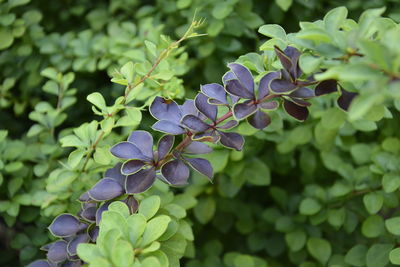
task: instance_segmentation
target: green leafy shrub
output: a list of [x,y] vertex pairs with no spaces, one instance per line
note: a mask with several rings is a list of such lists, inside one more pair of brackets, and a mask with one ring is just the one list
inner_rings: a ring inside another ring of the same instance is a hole
[[[1,6],[2,18],[0,29],[3,48],[0,58],[2,81],[0,89],[0,104],[2,108],[2,128],[9,130],[9,136],[2,132],[0,169],[2,180],[0,210],[5,223],[1,232],[7,232],[4,245],[13,249],[3,251],[1,261],[10,263],[18,250],[21,263],[26,263],[37,257],[37,248],[49,241],[44,230],[54,216],[64,212],[76,213],[81,206],[75,200],[98,181],[101,173],[116,162],[108,149],[136,128],[147,129],[154,121],[145,110],[157,95],[177,99],[193,95],[199,83],[218,82],[225,69],[225,63],[236,59],[251,70],[257,83],[267,72],[282,68],[273,51],[275,45],[283,49],[288,45],[297,47],[302,53],[299,64],[304,73],[301,80],[312,74],[319,81],[328,81],[314,92],[321,94],[336,90],[340,92],[312,100],[309,119],[300,125],[280,109],[270,112],[271,124],[262,131],[255,130],[244,120],[233,130],[247,137],[243,151],[229,151],[212,145],[215,151],[204,156],[211,162],[215,175],[213,185],[192,173],[189,187],[164,190],[170,199],[163,204],[179,199],[175,204],[186,209],[194,231],[195,243],[191,244],[189,234],[172,245],[180,251],[164,251],[172,264],[185,255],[180,263],[190,266],[320,266],[384,266],[398,263],[398,251],[395,247],[396,241],[399,137],[396,122],[399,108],[398,97],[399,25],[392,20],[380,17],[384,9],[365,11],[358,22],[346,18],[348,12],[341,7],[327,14],[323,21],[300,23],[300,31],[289,35],[282,29],[297,30],[297,20],[320,18],[325,2],[277,1],[265,7],[256,1],[230,1],[226,3],[187,1],[160,1],[153,6],[146,6],[138,2],[113,1],[93,6],[90,2],[70,3],[70,8],[59,16],[49,15],[60,8],[57,3],[18,1],[2,2]],[[199,30],[210,36],[192,39],[185,48],[176,48],[168,37],[160,37],[164,31],[178,40],[188,26],[196,8],[199,17],[206,18],[207,25]],[[94,266],[108,265],[103,262],[117,260],[100,241],[89,249],[100,250],[103,256],[84,259]],[[253,29],[270,20],[283,26],[266,25],[259,28],[260,33],[271,38],[261,46],[262,53],[243,54],[255,49],[259,41]],[[136,258],[150,266],[166,263],[158,251]],[[75,101],[87,96],[95,114],[102,120],[83,124],[93,118],[87,105],[77,105]],[[357,95],[346,113],[335,105],[338,96],[342,96],[338,106],[347,107],[344,96],[351,96]],[[356,17],[362,8],[357,1],[349,1],[351,16]],[[396,20],[397,4],[388,2],[387,14]],[[178,221],[182,220],[163,208],[160,214]],[[116,234],[116,243],[132,242],[124,235]],[[157,58],[161,58],[154,71],[146,76]],[[110,87],[106,81],[107,74],[113,77],[114,86]],[[366,4],[377,7],[387,3],[378,1]],[[144,195],[160,194],[151,189]],[[76,20],[70,27],[64,22]],[[286,102],[295,100],[285,95]],[[138,10],[132,18],[131,9]],[[304,12],[293,12],[301,7]],[[184,190],[185,202],[180,196]],[[101,233],[106,236],[107,226]],[[75,150],[62,149],[61,145]]]

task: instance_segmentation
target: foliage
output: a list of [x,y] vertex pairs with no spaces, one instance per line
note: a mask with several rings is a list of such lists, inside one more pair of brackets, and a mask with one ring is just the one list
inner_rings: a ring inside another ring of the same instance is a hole
[[[163,250],[170,263],[176,264],[179,257],[185,266],[320,266],[384,266],[399,263],[399,251],[395,248],[397,228],[399,138],[397,122],[399,107],[399,25],[381,16],[385,9],[368,10],[357,22],[347,18],[347,9],[333,9],[321,21],[300,23],[300,32],[286,33],[297,29],[297,21],[319,18],[328,1],[278,1],[267,5],[252,1],[158,1],[152,6],[135,1],[114,1],[94,5],[88,1],[70,2],[70,8],[58,16],[59,2],[1,1],[1,68],[0,103],[2,110],[2,131],[0,140],[1,213],[5,224],[0,225],[5,247],[11,246],[13,253],[3,249],[1,261],[11,263],[18,250],[21,263],[26,263],[37,257],[37,248],[49,241],[44,229],[56,215],[67,212],[74,214],[83,208],[79,216],[93,224],[93,212],[101,205],[74,201],[85,191],[100,202],[105,200],[94,193],[106,178],[99,181],[100,174],[117,163],[108,150],[137,128],[145,130],[153,129],[175,135],[175,145],[186,130],[199,132],[189,138],[198,141],[220,141],[223,145],[240,149],[243,139],[234,133],[245,136],[246,143],[242,151],[230,151],[210,143],[213,152],[194,156],[186,151],[168,157],[161,162],[153,155],[153,162],[161,166],[170,163],[150,190],[139,194],[117,186],[116,205],[104,214],[122,213],[125,220],[131,220],[122,201],[132,192],[143,206],[151,195],[161,195],[161,208],[157,215],[185,226],[165,240],[156,239],[148,253],[123,233],[123,224],[110,223],[110,229],[100,223],[100,240],[78,256],[94,266],[120,263],[104,240],[113,240],[122,247],[134,248],[137,261],[152,266],[165,265],[165,258],[158,253]],[[223,86],[215,84],[226,70],[224,64],[238,58],[231,68],[246,66],[254,75],[255,91],[238,91],[238,79],[223,79]],[[167,98],[185,104],[183,96],[193,97],[200,112],[164,116],[151,105],[147,114],[147,106]],[[259,103],[264,77],[271,79],[270,89],[281,100]],[[148,169],[148,159],[128,158],[129,176]],[[377,7],[388,4],[386,13],[396,20],[399,7],[394,2],[366,1],[365,5]],[[271,38],[261,46],[262,54],[245,52],[254,50],[259,41],[254,29],[263,24],[263,20],[283,25],[268,24],[259,28],[260,33]],[[224,127],[234,129],[208,128],[219,123],[217,117],[230,112],[226,105],[232,109],[232,120]],[[100,121],[93,121],[87,105],[76,105],[76,100],[87,97]],[[351,17],[357,17],[362,8],[357,1],[346,1]],[[195,38],[182,47],[182,40],[199,35],[192,31],[200,25],[208,37]],[[189,174],[186,165],[210,177],[214,176],[212,185],[195,172]],[[177,189],[168,189],[160,180],[170,184],[189,186]],[[206,18],[206,24],[191,19],[196,10],[198,17]],[[288,46],[300,49],[299,57],[284,48]],[[202,93],[195,98],[193,89],[200,83]],[[106,72],[112,77],[113,87],[105,83]],[[162,249],[169,240],[176,251]],[[129,211],[134,212],[134,201],[128,197]],[[195,245],[191,244],[191,226],[195,234]],[[300,125],[282,110],[304,122]],[[175,42],[161,34],[166,33],[179,40]],[[172,139],[155,133],[154,139]],[[66,243],[62,241],[52,249],[63,247]],[[169,174],[176,168],[183,171],[179,173]],[[219,105],[217,109],[209,107],[208,103]],[[303,74],[296,71],[297,61]],[[245,99],[235,103],[237,95]],[[276,109],[278,101],[285,109]],[[262,104],[268,104],[266,114]],[[198,121],[207,118],[206,125]]]

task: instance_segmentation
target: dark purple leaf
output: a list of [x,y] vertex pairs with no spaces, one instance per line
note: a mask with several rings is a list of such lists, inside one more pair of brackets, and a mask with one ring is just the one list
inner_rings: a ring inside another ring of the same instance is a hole
[[147,131],[137,130],[138,131],[133,131],[128,138],[128,142],[130,142],[134,144],[142,153],[144,155],[148,158],[151,159],[153,158],[153,139],[152,135],[148,132]]
[[88,233],[90,237],[93,242],[96,242],[97,238],[99,234],[99,228],[98,226],[94,226],[89,232],[90,233]]
[[199,112],[195,105],[195,104],[194,100],[185,100],[184,104],[180,106],[180,107],[182,111],[182,117],[186,116],[187,115],[193,115],[198,117],[202,120],[205,120],[206,118],[204,115]]
[[41,247],[40,250],[47,251],[49,250],[52,244],[53,243],[48,243],[50,244],[46,244]]
[[233,72],[231,71],[226,72],[223,76],[222,79],[222,80],[225,85],[226,81],[230,80],[237,79],[237,78]]
[[221,125],[216,128],[221,129],[222,129],[226,130],[231,129],[236,126],[238,125],[238,121],[234,120],[231,120],[227,122],[222,125]]
[[105,202],[102,206],[97,209],[96,214],[96,225],[99,225],[102,217],[102,213],[105,211],[107,211],[109,206],[112,202]]
[[277,94],[288,93],[296,89],[298,87],[292,83],[284,79],[274,79],[270,84],[270,89],[272,92]]
[[254,82],[253,77],[249,69],[242,65],[237,63],[232,63],[228,64],[228,66],[235,75],[242,85],[252,94],[254,94]]
[[103,201],[112,199],[116,197],[120,196],[125,193],[123,188],[118,182],[113,179],[109,178],[103,178],[92,187],[88,192],[91,198],[98,201]]
[[96,209],[97,211],[96,207],[88,207],[90,208],[83,209],[81,213],[81,217],[88,221],[93,222],[95,221],[96,215]]
[[275,52],[283,67],[289,72],[293,66],[292,61],[288,55],[286,55],[284,51],[282,51],[279,47],[275,46],[274,48]]
[[211,181],[213,177],[213,169],[210,162],[208,160],[201,158],[185,158],[185,159],[189,164],[192,168],[204,175],[208,177]]
[[271,101],[267,102],[262,102],[257,106],[263,109],[270,110],[274,110],[278,108],[279,104],[277,101]]
[[63,261],[67,259],[67,242],[63,240],[61,240],[53,243],[49,249],[48,254],[47,252],[47,257],[51,262],[58,263]]
[[278,72],[269,72],[261,78],[259,85],[259,99],[261,99],[268,95],[269,95],[270,91],[270,89],[269,91],[271,81],[280,77],[280,73]]
[[337,102],[340,108],[341,108],[346,111],[347,111],[352,101],[358,94],[354,92],[350,92],[345,90],[346,89],[341,88],[341,95],[338,99]]
[[148,160],[148,158],[142,154],[142,153],[137,146],[130,142],[121,142],[113,146],[110,151],[113,155],[119,158],[124,159],[135,159]]
[[288,46],[287,47],[284,51],[285,55],[287,55],[290,59],[292,63],[292,66],[290,70],[288,70],[291,74],[294,79],[296,79],[301,76],[302,73],[298,65],[298,63],[300,55],[300,51],[294,47]]
[[[129,160],[122,164],[121,171],[124,175],[129,175],[137,172],[141,169],[147,164],[140,160]],[[125,179],[124,180],[125,182]]]
[[131,214],[135,213],[137,211],[139,203],[138,202],[133,196],[128,196],[125,200],[121,201],[123,202],[127,205]]
[[82,266],[82,264],[79,258],[80,257],[74,256],[73,257],[69,257],[67,258],[71,261],[67,261],[60,267],[78,267]]
[[88,192],[83,193],[81,196],[80,196],[78,200],[82,202],[87,202],[92,200],[89,195]]
[[54,265],[49,263],[47,260],[37,260],[33,262],[26,266],[29,267],[53,267]]
[[248,118],[248,120],[249,124],[253,126],[254,128],[262,130],[263,129],[268,126],[271,122],[271,119],[269,115],[264,112],[260,110],[256,110],[258,111]]
[[219,132],[220,136],[220,143],[225,146],[231,148],[235,149],[239,151],[241,150],[244,144],[244,137],[237,133],[223,132]]
[[78,219],[78,218],[70,214],[61,214],[55,218],[49,227],[50,232],[55,236],[60,237],[66,237],[71,236],[77,233],[80,229],[80,223]]
[[300,106],[292,102],[285,99],[284,102],[284,108],[287,113],[296,119],[302,121],[306,120],[308,116],[309,112],[307,108],[302,106]]
[[225,88],[228,93],[233,95],[239,97],[247,99],[255,99],[254,94],[249,91],[244,87],[242,85],[238,80],[229,80],[225,82],[227,83],[226,84]]
[[337,90],[337,81],[332,79],[330,80],[326,80],[319,83],[315,88],[315,95],[318,96],[327,94],[338,91]]
[[171,100],[167,100],[161,97],[157,96],[152,103],[149,109],[152,116],[159,120],[167,120],[175,122],[175,123],[179,123],[180,120],[182,116],[181,111],[179,107],[175,101]]
[[168,162],[164,164],[161,168],[161,173],[165,179],[169,184],[178,186],[179,185],[183,185],[187,184],[187,181],[189,177],[190,171],[188,167],[181,161],[183,160],[175,159],[173,160]]
[[198,110],[208,118],[213,121],[215,121],[217,116],[217,106],[209,104],[208,101],[208,97],[205,95],[201,93],[200,93],[196,96],[195,101],[195,105]]
[[209,98],[217,100],[222,104],[228,104],[227,99],[226,91],[225,91],[223,86],[219,84],[215,83],[211,83],[211,84],[202,85],[201,88],[202,93],[209,97]]
[[81,205],[83,209],[86,209],[92,207],[97,207],[97,203],[93,202],[84,202],[86,203],[82,203]]
[[215,143],[219,141],[220,137],[217,131],[216,130],[212,130],[212,131],[202,133],[198,133],[193,136],[192,139],[193,140],[205,142],[210,142]]
[[157,121],[154,125],[153,123],[152,129],[165,133],[175,135],[185,134],[185,129],[180,126],[174,122],[169,121],[165,120],[160,120],[162,121]]
[[117,163],[114,167],[106,170],[105,174],[105,178],[111,178],[115,180],[122,186],[126,185],[125,184],[125,182],[126,176],[121,173],[122,163]]
[[308,99],[313,97],[315,96],[314,91],[310,89],[305,87],[300,87],[302,88],[297,89],[288,95],[291,97],[304,99]]
[[302,99],[295,98],[291,98],[290,101],[294,102],[295,104],[299,106],[306,107],[311,106],[311,103],[308,102]]
[[197,117],[193,115],[187,115],[182,119],[181,123],[191,130],[195,131],[196,132],[203,132],[210,128],[210,126],[201,120]]
[[233,107],[233,113],[236,119],[239,120],[243,119],[249,116],[254,113],[257,109],[257,107],[256,105],[252,103],[252,100],[248,100],[243,103],[236,103]]
[[184,148],[183,152],[187,154],[206,154],[212,152],[212,148],[210,148],[207,144],[201,143],[203,142],[192,141],[189,145]]
[[125,188],[127,193],[130,194],[142,193],[143,192],[150,188],[153,184],[155,180],[156,174],[155,168],[151,168],[147,169],[143,169],[136,173],[131,175],[127,176]]
[[159,161],[163,159],[170,151],[172,148],[174,144],[174,140],[175,140],[174,136],[170,135],[166,135],[162,137],[161,137],[158,143],[158,147],[157,150],[158,156],[157,161]]
[[74,239],[69,242],[68,241],[67,250],[68,254],[72,256],[77,255],[77,246],[81,243],[86,243],[88,242],[90,238],[88,235],[89,234],[84,233],[84,234],[77,235]]

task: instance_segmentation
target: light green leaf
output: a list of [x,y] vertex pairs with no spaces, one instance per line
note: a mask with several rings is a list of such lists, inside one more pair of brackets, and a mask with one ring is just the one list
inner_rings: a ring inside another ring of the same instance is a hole
[[325,27],[329,32],[333,32],[339,29],[342,23],[346,20],[348,12],[347,8],[342,6],[343,7],[338,7],[331,10],[325,15],[324,20]]
[[161,201],[160,197],[156,195],[153,195],[142,200],[140,203],[138,211],[140,214],[144,215],[147,220],[151,219],[157,212],[158,211],[160,207]]
[[94,105],[100,109],[100,110],[105,111],[106,109],[106,105],[105,101],[103,97],[100,93],[96,92],[92,93],[87,96],[87,100]]
[[4,28],[0,28],[0,50],[6,49],[7,48],[13,44],[14,38],[11,32]]
[[286,33],[285,31],[280,25],[276,24],[269,24],[261,26],[258,30],[258,32],[268,37],[273,38],[277,38],[282,40],[286,40]]
[[400,217],[395,217],[388,219],[385,221],[385,225],[388,231],[394,235],[400,235]]
[[[133,265],[134,257],[134,251],[132,246],[128,241],[122,240],[118,240],[112,248],[111,253],[111,259],[115,266],[122,267],[130,267]],[[116,203],[115,201],[113,204]]]
[[[120,71],[121,73],[128,83],[129,84],[133,83],[135,70],[133,62],[130,61],[121,67]],[[117,82],[116,80],[115,82]]]
[[137,247],[138,245],[137,243],[145,230],[146,226],[146,218],[141,214],[134,214],[130,216],[129,216],[127,220],[128,233],[129,241],[131,242],[132,246]]
[[370,238],[372,238],[377,237],[381,235],[384,229],[384,222],[382,218],[380,216],[376,215],[370,215],[363,223],[361,229],[362,234],[367,237]]
[[397,190],[400,186],[400,176],[396,174],[392,173],[388,173],[384,175],[382,179],[382,184],[383,188],[386,193],[391,193]]
[[400,248],[396,248],[392,250],[389,255],[390,262],[395,265],[400,265]]
[[307,242],[307,248],[309,252],[312,256],[323,264],[326,264],[330,257],[332,252],[332,249],[330,243],[324,239],[312,237]]
[[148,222],[144,231],[142,240],[141,245],[141,247],[145,247],[151,243],[159,238],[166,230],[171,220],[171,218],[165,215],[162,215],[155,217]]
[[113,211],[120,213],[123,217],[127,218],[130,214],[128,206],[123,202],[121,201],[115,201],[109,205],[108,210]]

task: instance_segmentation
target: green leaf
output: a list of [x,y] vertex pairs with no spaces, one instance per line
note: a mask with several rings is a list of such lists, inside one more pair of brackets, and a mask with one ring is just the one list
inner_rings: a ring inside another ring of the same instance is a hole
[[123,202],[119,201],[115,201],[109,205],[108,210],[113,211],[120,213],[123,217],[127,218],[130,214],[130,212],[128,206]]
[[400,235],[400,217],[394,217],[389,219],[388,218],[385,222],[385,225],[388,231],[393,234],[396,235]]
[[145,230],[146,226],[146,218],[141,214],[134,214],[130,216],[129,216],[127,220],[128,232],[129,241],[131,242],[132,246],[137,247],[138,244],[137,244],[140,238]]
[[269,167],[263,162],[259,159],[255,158],[251,160],[251,161],[247,163],[245,168],[243,170],[241,175],[247,177],[247,181],[251,184],[260,186],[269,185],[271,181],[271,176]]
[[312,73],[318,69],[320,65],[323,60],[324,59],[320,57],[316,57],[306,53],[300,55],[299,64],[301,70],[305,73],[307,74],[311,74]]
[[42,70],[40,74],[45,77],[55,81],[58,81],[58,73],[56,69],[54,68],[49,67]]
[[395,265],[400,265],[400,248],[396,248],[392,250],[389,255],[390,262]]
[[275,0],[275,3],[284,11],[286,11],[292,6],[293,0]]
[[307,248],[309,252],[312,256],[323,264],[326,264],[330,257],[332,251],[330,243],[324,239],[313,237],[308,239],[307,244]]
[[134,78],[134,72],[135,74],[134,66],[133,62],[130,61],[121,67],[120,71],[124,78],[127,80],[128,84],[131,84],[133,82]]
[[363,222],[362,226],[361,231],[363,235],[369,238],[372,238],[377,237],[381,235],[384,229],[384,223],[383,218],[377,215],[371,215]]
[[376,192],[372,192],[365,195],[364,194],[363,201],[364,205],[367,210],[370,214],[375,214],[382,208],[383,204],[383,198],[381,194]]
[[141,267],[161,267],[161,265],[157,258],[152,256],[150,257],[148,257],[144,259],[141,263]]
[[386,266],[389,262],[389,254],[393,247],[393,244],[373,244],[368,250],[366,258],[367,267],[382,267]]
[[161,201],[160,197],[156,195],[153,195],[142,200],[140,203],[138,210],[139,213],[145,216],[145,217],[148,221],[150,219],[156,214],[160,207]]
[[366,265],[366,256],[368,248],[365,245],[359,244],[351,248],[347,253],[345,257],[345,261],[346,263],[351,265],[352,266],[361,267]]
[[92,93],[87,96],[87,100],[91,103],[97,107],[101,110],[103,111],[106,110],[106,105],[105,101],[103,97],[100,93],[96,92]]
[[167,210],[169,213],[171,215],[177,218],[177,219],[181,219],[185,217],[186,217],[186,210],[180,206],[175,204],[169,204],[163,207],[163,209]]
[[221,20],[228,16],[232,11],[233,9],[232,5],[228,2],[224,2],[220,1],[222,2],[218,2],[214,7],[212,11],[212,15],[217,19]]
[[0,50],[6,49],[7,48],[13,44],[14,38],[11,32],[4,28],[0,28]]
[[216,205],[215,200],[211,197],[207,197],[205,198],[201,198],[196,206],[195,206],[194,210],[194,214],[197,219],[200,223],[205,224],[209,222],[212,218],[214,215],[216,209]]
[[386,193],[391,193],[396,191],[400,186],[400,176],[396,174],[390,173],[388,173],[384,175],[382,179],[382,184],[383,188]]
[[327,34],[325,30],[317,28],[309,28],[311,29],[306,29],[302,30],[298,33],[296,35],[297,38],[309,40],[319,43],[320,42],[328,42],[328,43],[332,41],[330,36]]
[[165,232],[167,228],[169,223],[171,222],[171,218],[165,215],[162,215],[155,217],[148,222],[144,231],[142,240],[141,245],[141,247],[145,247],[151,243],[156,240]]
[[290,250],[294,252],[298,251],[302,249],[306,243],[306,241],[307,237],[305,232],[301,230],[295,230],[297,231],[290,232],[285,235],[285,239],[288,246],[289,246]]
[[339,30],[340,26],[343,24],[347,17],[348,11],[346,7],[338,7],[329,11],[324,17],[324,21],[325,27],[329,32],[333,32],[337,30]]
[[78,255],[83,261],[88,262],[93,262],[97,257],[101,257],[102,256],[99,250],[95,244],[83,243],[82,243],[78,245],[77,250]]
[[146,40],[144,42],[147,49],[150,53],[152,56],[156,57],[157,55],[157,49],[156,45],[153,42]]
[[77,149],[70,153],[70,155],[68,157],[68,163],[71,168],[76,168],[82,159],[83,157],[86,153],[84,150],[80,149]]
[[276,24],[269,24],[261,26],[258,30],[258,32],[268,37],[273,38],[277,38],[282,40],[286,40],[286,33],[285,31],[280,25]]
[[[133,266],[134,256],[134,251],[132,246],[128,241],[122,240],[118,240],[112,248],[111,253],[111,261],[116,265],[114,266],[123,267],[128,267]],[[110,205],[117,203],[115,202]]]
[[321,206],[315,199],[311,198],[306,198],[301,201],[299,209],[300,210],[300,214],[305,215],[313,215],[317,213],[321,210]]

